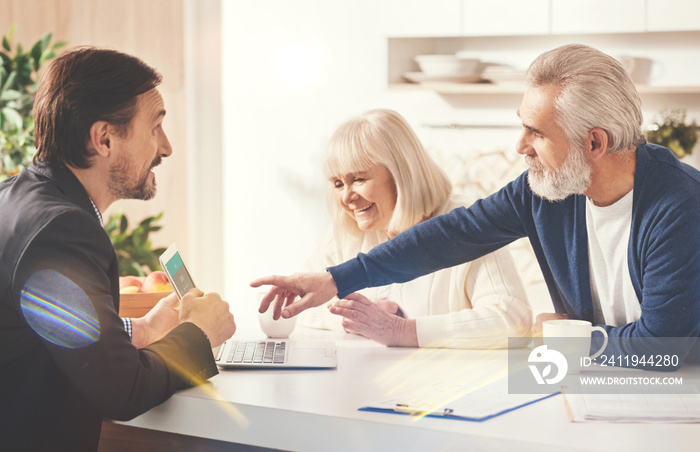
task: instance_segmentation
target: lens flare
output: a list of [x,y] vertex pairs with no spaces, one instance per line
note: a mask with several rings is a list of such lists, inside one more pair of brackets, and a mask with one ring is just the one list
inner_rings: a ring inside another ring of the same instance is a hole
[[503,378],[507,373],[507,368],[503,364],[502,358],[503,350],[489,350],[476,355],[468,354],[468,359],[460,357],[452,351],[438,348],[419,348],[404,359],[399,361],[375,378],[376,383],[387,388],[386,394],[390,397],[401,395],[402,399],[411,406],[418,406],[422,409],[411,413],[413,417],[412,422],[416,422],[463,396]]
[[81,348],[91,344],[98,340],[100,335],[100,328],[95,309],[89,297],[72,281],[54,270],[40,270],[29,277],[22,290],[20,301],[23,314],[31,328],[44,339],[54,344],[71,349]]
[[[219,408],[242,429],[247,429],[251,423],[249,419],[240,411],[236,408],[234,404],[228,401],[218,392],[213,384],[197,375],[192,374],[188,369],[189,366],[185,365],[181,358],[176,359],[166,356],[161,356],[165,363],[178,374],[188,380],[191,385],[204,392],[210,398],[218,402]],[[216,354],[216,348],[212,353]]]

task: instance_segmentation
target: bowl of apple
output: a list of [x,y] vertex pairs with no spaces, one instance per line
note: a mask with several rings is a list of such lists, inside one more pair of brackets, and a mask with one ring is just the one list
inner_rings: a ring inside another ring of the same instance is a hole
[[158,301],[172,293],[173,289],[169,282],[165,273],[161,271],[154,271],[144,277],[124,276],[119,278],[120,292],[120,304],[119,315],[122,317],[142,317],[152,309]]

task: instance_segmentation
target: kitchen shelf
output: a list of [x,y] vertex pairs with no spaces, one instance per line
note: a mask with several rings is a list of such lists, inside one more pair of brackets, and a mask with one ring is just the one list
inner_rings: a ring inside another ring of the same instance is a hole
[[637,85],[637,89],[640,94],[689,94],[693,95],[696,94],[700,94],[700,86],[664,86],[642,85]]
[[[423,83],[399,83],[389,84],[389,89],[394,90],[406,90],[433,91],[439,94],[476,94],[480,95],[501,94],[523,94],[525,89],[526,85],[521,83],[459,83],[437,82],[425,82]],[[667,86],[637,85],[637,89],[640,94],[655,94],[659,95],[670,94],[677,94],[700,95],[700,86]]]

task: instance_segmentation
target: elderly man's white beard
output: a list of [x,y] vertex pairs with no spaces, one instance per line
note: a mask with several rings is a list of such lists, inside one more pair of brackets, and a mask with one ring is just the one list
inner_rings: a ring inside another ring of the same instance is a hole
[[528,182],[532,191],[537,195],[549,201],[560,201],[573,194],[583,194],[591,184],[591,167],[585,157],[582,147],[574,147],[572,146],[565,161],[558,169],[551,171],[546,168],[537,160],[530,156],[524,156],[529,167],[540,171],[528,171]]

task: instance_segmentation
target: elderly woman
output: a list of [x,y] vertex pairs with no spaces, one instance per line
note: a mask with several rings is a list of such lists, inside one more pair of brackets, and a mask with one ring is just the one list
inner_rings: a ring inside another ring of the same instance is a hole
[[[482,258],[433,273],[405,283],[367,289],[350,295],[343,300],[333,299],[325,306],[308,310],[301,314],[300,323],[308,326],[345,331],[362,335],[388,346],[475,348],[505,347],[509,336],[528,336],[532,320],[531,310],[522,284],[509,252],[505,250],[499,250]],[[414,225],[459,206],[447,176],[428,155],[414,132],[402,116],[391,110],[373,110],[349,120],[338,128],[330,140],[325,153],[324,171],[331,185],[334,226],[309,263],[310,270],[318,271],[343,262],[388,240]]]

